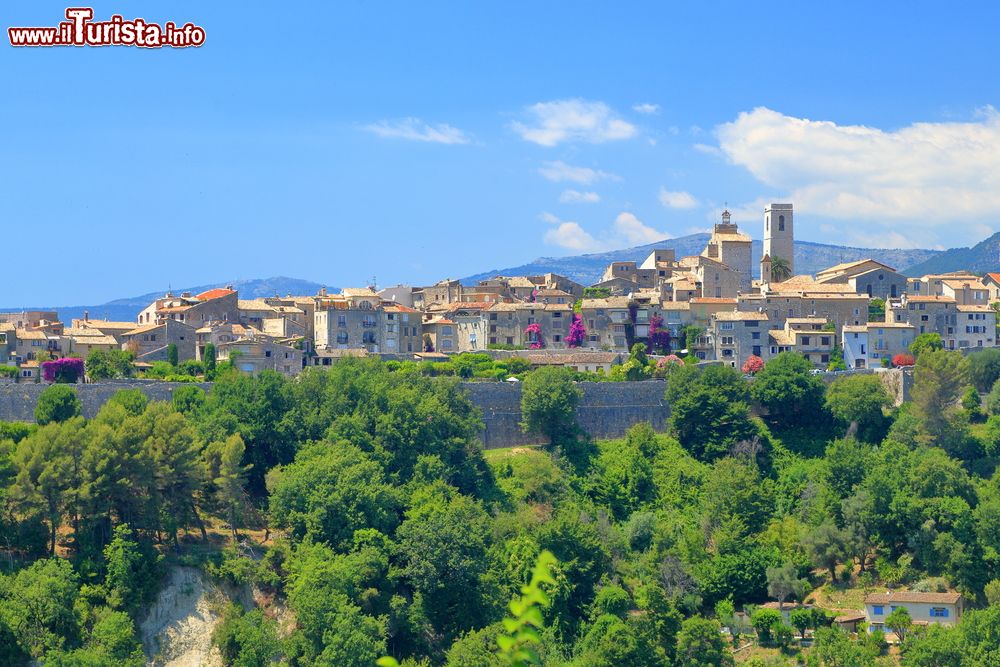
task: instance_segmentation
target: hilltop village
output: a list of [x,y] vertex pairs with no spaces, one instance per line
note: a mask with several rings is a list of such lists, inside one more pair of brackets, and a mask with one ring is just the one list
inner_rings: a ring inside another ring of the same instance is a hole
[[672,354],[741,368],[755,358],[764,362],[785,351],[797,352],[822,370],[880,368],[902,359],[917,336],[937,333],[945,350],[972,350],[997,345],[995,304],[1000,300],[1000,274],[975,275],[967,272],[909,277],[871,258],[832,266],[814,275],[796,275],[794,260],[794,214],[792,205],[774,203],[763,211],[764,252],[756,273],[751,264],[751,238],[724,212],[700,255],[677,258],[671,248],[654,249],[644,261],[610,263],[599,282],[586,287],[562,275],[499,276],[470,285],[449,279],[425,287],[345,288],[338,293],[245,299],[228,286],[199,293],[167,293],[140,312],[135,322],[106,321],[85,316],[66,325],[53,310],[0,313],[0,360],[20,382],[39,381],[42,361],[67,357],[86,358],[93,350],[125,350],[140,373],[159,361],[202,361],[209,346],[220,361],[233,359],[240,370],[252,373],[270,369],[292,377],[308,366],[328,366],[341,357],[374,355],[401,360],[442,360],[455,353],[508,350],[538,364],[569,366],[583,372],[606,372],[621,362],[636,343],[645,343],[650,354]]

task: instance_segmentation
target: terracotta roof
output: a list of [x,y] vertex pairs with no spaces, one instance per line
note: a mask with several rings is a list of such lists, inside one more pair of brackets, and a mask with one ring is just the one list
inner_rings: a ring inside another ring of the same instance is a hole
[[985,277],[986,278],[988,278],[994,282],[998,284],[1000,284],[1000,273],[987,273]]
[[163,312],[171,313],[172,312],[183,312],[191,308],[193,305],[186,305],[184,306],[175,306],[159,308],[157,310],[158,313]]
[[893,592],[869,594],[865,599],[865,604],[915,603],[957,604],[962,597],[960,593],[954,591],[943,593],[936,593],[912,591],[893,591]]
[[733,304],[734,306],[738,301],[734,298],[706,297],[694,297],[691,300],[692,303]]
[[113,321],[89,319],[87,320],[75,320],[80,327],[99,329],[113,329],[126,331],[130,330],[136,326],[134,322]]
[[581,308],[598,309],[596,308],[611,309],[626,309],[630,302],[629,297],[621,296],[603,298],[586,298],[582,300]]
[[755,311],[723,311],[714,314],[714,318],[719,321],[765,321],[769,319],[768,314]]
[[847,623],[865,620],[867,618],[865,613],[858,611],[850,612],[839,615],[834,618],[834,623]]
[[446,312],[454,313],[460,310],[480,310],[487,309],[495,302],[487,301],[480,301],[478,302],[455,302],[450,304],[445,308]]
[[973,289],[985,289],[985,285],[978,279],[975,280],[962,278],[956,278],[954,279],[948,279],[942,280],[942,284],[954,289],[961,289],[967,287]]
[[817,277],[822,276],[827,276],[831,274],[842,274],[848,270],[870,262],[874,263],[891,271],[895,271],[894,268],[871,258],[864,259],[835,265],[817,272]]
[[384,305],[383,310],[386,312],[415,313],[421,312],[417,310],[406,306],[395,304],[391,304],[389,305]]
[[374,292],[371,288],[366,287],[364,288],[345,288],[341,290],[341,294],[346,297],[378,297],[378,294]]
[[234,290],[226,288],[214,288],[198,294],[196,298],[202,301],[207,301],[216,299],[236,293]]
[[932,302],[955,303],[955,298],[942,296],[937,295],[931,296],[911,296],[907,297],[907,302]]
[[771,339],[779,345],[796,345],[795,335],[782,329],[779,330],[771,330],[768,332]]
[[77,344],[87,345],[91,346],[96,345],[109,345],[117,347],[118,343],[114,337],[109,335],[94,335],[86,334],[84,335],[70,335],[69,337]]
[[165,327],[165,324],[149,324],[144,326],[140,326],[125,333],[126,336],[131,336],[148,332],[160,328]]
[[822,324],[827,322],[827,319],[822,317],[790,317],[785,320],[787,323],[800,324]]
[[992,307],[985,305],[970,304],[968,305],[957,305],[956,308],[959,312],[985,312],[983,313],[993,312]]
[[550,352],[518,355],[519,358],[525,359],[533,365],[550,365],[583,364],[589,363],[596,364],[613,364],[622,360],[622,354],[611,352],[570,352],[552,351]]
[[29,340],[46,340],[49,338],[44,331],[18,329],[15,334],[18,339]]

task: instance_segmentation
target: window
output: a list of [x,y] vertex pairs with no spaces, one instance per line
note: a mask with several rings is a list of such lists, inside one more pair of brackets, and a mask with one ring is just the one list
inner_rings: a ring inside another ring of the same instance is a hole
[[266,358],[270,358],[272,355],[272,351],[270,350],[266,350],[265,352],[265,356]]
[[949,615],[948,609],[943,607],[931,607],[929,616],[937,618],[947,618]]
[[555,342],[561,342],[561,335],[557,335],[559,334],[553,336],[554,343]]
[[338,327],[339,327],[343,328],[347,326],[346,317],[345,315],[338,315]]
[[441,332],[440,332],[442,336],[452,336],[453,334],[453,328],[450,326],[442,326],[441,328]]
[[562,317],[562,312],[557,312],[553,313],[553,318],[557,319]]
[[720,326],[721,331],[722,330],[733,330],[734,328],[734,323],[732,322],[722,322]]
[[752,340],[760,340],[762,334],[758,331],[754,331],[756,332],[752,332],[751,336]]
[[336,338],[338,344],[346,344],[348,341],[348,334],[345,330],[337,333],[337,340]]
[[830,338],[826,336],[822,337],[821,338],[821,345],[826,346],[830,344]]
[[779,215],[779,218],[778,231],[784,231],[785,229],[785,219],[783,215]]
[[442,341],[442,346],[441,344],[442,349],[448,350],[452,349],[453,345],[452,341],[449,339],[445,339],[447,340]]
[[884,606],[882,605],[876,605],[874,606],[873,607],[873,614],[876,615],[884,615]]
[[809,345],[810,343],[810,337],[808,336],[803,336],[801,340],[803,345]]
[[721,337],[721,344],[724,345],[733,345],[734,343],[734,338],[731,336],[725,336]]

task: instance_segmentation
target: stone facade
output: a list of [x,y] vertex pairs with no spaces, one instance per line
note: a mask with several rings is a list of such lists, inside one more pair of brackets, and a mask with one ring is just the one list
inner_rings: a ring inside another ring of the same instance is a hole
[[793,205],[773,203],[766,208],[764,213],[765,221],[764,228],[763,255],[770,257],[772,262],[776,256],[787,262],[791,276],[795,275],[794,268],[794,232]]

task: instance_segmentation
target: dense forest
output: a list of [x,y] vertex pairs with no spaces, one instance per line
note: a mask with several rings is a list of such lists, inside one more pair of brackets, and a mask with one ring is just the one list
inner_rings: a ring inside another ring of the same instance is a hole
[[[209,395],[193,385],[178,388],[171,403],[149,403],[138,391],[120,391],[92,420],[83,419],[72,385],[52,385],[39,400],[35,425],[0,423],[0,665],[90,666],[146,664],[136,629],[169,567],[196,566],[218,581],[262,591],[271,605],[228,604],[212,637],[223,664],[351,667],[390,663],[468,667],[531,664],[573,667],[730,664],[844,666],[877,664],[987,666],[1000,661],[1000,349],[971,355],[928,349],[917,358],[910,401],[896,407],[876,375],[843,375],[827,386],[801,358],[787,352],[768,362],[752,379],[727,366],[661,366],[671,413],[667,434],[638,424],[620,441],[592,441],[574,418],[581,393],[568,370],[545,368],[523,375],[522,425],[551,443],[546,447],[482,452],[478,437],[482,421],[455,378],[427,377],[415,366],[346,359],[327,370],[309,369],[293,381],[267,371],[255,377],[222,371]],[[822,610],[857,591],[958,589],[970,606],[956,627],[899,625],[900,646],[889,649],[881,632],[847,635]],[[761,602],[817,600],[814,612],[793,614],[790,628]],[[277,608],[294,620],[279,623]]]

